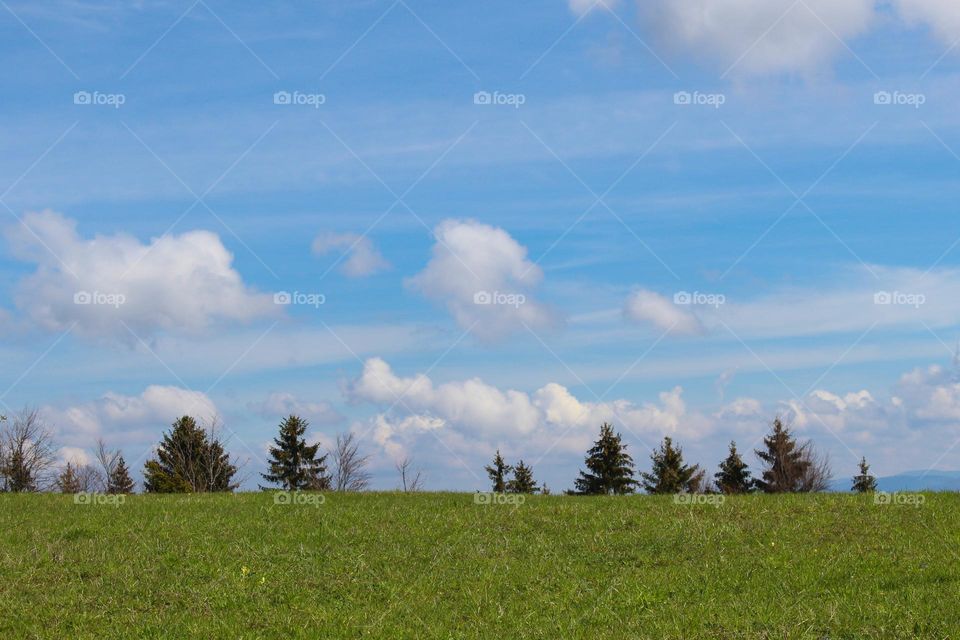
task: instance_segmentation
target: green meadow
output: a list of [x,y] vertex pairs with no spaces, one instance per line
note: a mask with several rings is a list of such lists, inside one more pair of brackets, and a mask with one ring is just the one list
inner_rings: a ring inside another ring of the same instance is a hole
[[119,504],[76,504],[72,496],[44,494],[0,495],[0,638],[753,638],[949,638],[960,634],[960,494],[923,494],[921,504],[875,504],[873,497],[835,494],[730,496],[721,504],[677,504],[672,497],[610,497],[530,496],[521,504],[477,504],[472,494],[330,493],[280,505],[271,492],[212,495],[132,495]]

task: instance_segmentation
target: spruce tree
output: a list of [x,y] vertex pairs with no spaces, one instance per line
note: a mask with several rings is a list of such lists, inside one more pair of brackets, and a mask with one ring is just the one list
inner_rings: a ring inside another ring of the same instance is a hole
[[876,492],[877,486],[876,477],[869,473],[869,466],[863,456],[859,464],[859,474],[853,477],[853,482],[851,490],[858,493],[871,493]]
[[507,489],[507,483],[506,476],[513,470],[512,466],[506,464],[498,449],[495,455],[492,466],[488,465],[485,469],[492,483],[492,491],[498,493],[504,493]]
[[507,492],[511,493],[530,494],[538,493],[539,489],[533,477],[532,468],[526,466],[524,462],[520,460],[514,469],[514,477],[507,482]]
[[626,448],[619,433],[615,434],[611,425],[604,423],[601,427],[599,438],[588,451],[585,463],[587,471],[580,471],[580,477],[575,480],[576,493],[582,495],[628,494],[633,492],[636,484],[633,460],[626,452]]
[[134,492],[134,483],[129,474],[129,471],[125,463],[123,456],[119,455],[107,480],[106,493],[111,494],[130,494]]
[[748,466],[742,459],[736,447],[736,443],[731,441],[727,458],[719,464],[719,470],[715,475],[716,484],[719,491],[725,494],[738,494],[750,492],[753,487],[753,482]]
[[286,491],[329,489],[331,479],[327,472],[325,464],[327,455],[318,456],[319,444],[307,445],[303,436],[310,423],[296,415],[289,415],[279,426],[279,434],[274,440],[274,446],[270,448],[269,472],[260,474],[267,482],[280,485]]
[[808,446],[798,444],[791,432],[778,416],[773,423],[771,433],[764,438],[764,449],[754,451],[766,466],[761,477],[755,480],[756,487],[767,493],[799,492],[805,490],[812,463],[808,455]]
[[75,494],[80,492],[80,482],[77,471],[72,463],[68,462],[66,466],[57,479],[56,484],[61,493],[68,494]]
[[685,465],[683,460],[682,449],[674,445],[671,437],[665,437],[659,449],[651,454],[652,468],[651,472],[641,474],[643,488],[649,493],[656,494],[695,493],[701,490],[705,473],[696,465]]
[[165,433],[156,453],[156,458],[146,461],[144,473],[144,488],[147,492],[170,493],[209,492],[232,491],[237,486],[233,481],[237,468],[231,461],[222,444],[213,433],[209,434],[196,424],[192,417],[184,416],[175,421],[170,432]]

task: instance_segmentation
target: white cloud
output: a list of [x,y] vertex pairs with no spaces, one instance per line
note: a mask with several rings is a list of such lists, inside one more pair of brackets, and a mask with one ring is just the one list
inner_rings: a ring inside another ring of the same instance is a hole
[[515,445],[521,443],[536,454],[557,446],[557,450],[582,452],[603,422],[613,423],[625,432],[654,442],[667,433],[700,437],[711,429],[710,421],[702,416],[688,412],[679,386],[659,394],[658,402],[639,405],[627,400],[589,402],[578,399],[563,385],[549,382],[532,394],[514,390],[503,390],[476,378],[436,385],[423,373],[406,378],[396,376],[389,365],[379,358],[370,358],[365,364],[362,374],[347,387],[348,397],[355,402],[365,402],[390,407],[402,417],[396,418],[376,417],[372,426],[382,447],[389,441],[399,445],[394,438],[399,433],[421,433],[432,429],[445,434],[454,433],[470,441],[470,448],[482,448],[491,442],[508,441]]
[[318,236],[312,244],[312,250],[317,255],[325,255],[336,250],[345,252],[347,256],[341,263],[339,267],[340,271],[350,277],[364,277],[387,269],[389,265],[374,244],[368,237],[350,233],[341,234],[329,232]]
[[409,280],[407,284],[429,298],[445,304],[459,326],[472,329],[472,333],[484,340],[493,340],[528,326],[533,329],[551,326],[557,321],[553,312],[533,299],[531,291],[542,280],[542,270],[527,258],[527,250],[502,229],[472,221],[445,220],[435,230],[436,242],[432,250],[432,257],[424,270]]
[[692,313],[678,306],[660,294],[650,291],[641,289],[634,292],[627,298],[623,312],[626,318],[635,322],[651,324],[659,330],[681,335],[690,335],[702,333],[703,328],[696,316]]
[[252,402],[247,404],[247,408],[265,418],[276,420],[281,420],[290,415],[297,415],[308,420],[312,425],[331,425],[340,423],[345,419],[329,402],[312,402],[299,399],[294,394],[283,392],[273,392],[262,402]]
[[132,396],[109,392],[97,400],[64,408],[47,406],[43,408],[43,414],[57,432],[58,438],[69,447],[90,449],[99,437],[105,438],[109,447],[116,448],[125,445],[145,445],[153,442],[181,415],[190,415],[200,420],[210,420],[218,415],[217,408],[211,399],[203,393],[170,386],[150,385],[140,395]]
[[926,24],[943,43],[952,47],[960,36],[960,7],[955,0],[893,0],[900,14],[909,25]]
[[723,420],[730,419],[752,418],[762,415],[762,405],[757,399],[751,398],[738,398],[733,401],[723,406],[716,412],[715,417]]
[[663,47],[673,47],[709,63],[719,64],[722,71],[735,64],[734,73],[754,74],[789,73],[812,73],[846,49],[845,43],[866,32],[876,17],[875,0],[807,0],[799,4],[790,0],[639,0],[642,21],[649,32],[655,34]]
[[25,214],[22,224],[8,227],[5,235],[15,257],[36,264],[36,271],[19,282],[15,303],[34,323],[47,330],[62,331],[76,322],[76,332],[86,336],[117,339],[128,342],[132,339],[124,324],[144,337],[161,330],[180,331],[198,331],[218,321],[246,321],[278,313],[271,296],[250,290],[232,266],[233,257],[225,248],[216,234],[205,231],[194,231],[157,238],[146,244],[127,234],[98,235],[86,240],[77,233],[76,222],[52,211]]

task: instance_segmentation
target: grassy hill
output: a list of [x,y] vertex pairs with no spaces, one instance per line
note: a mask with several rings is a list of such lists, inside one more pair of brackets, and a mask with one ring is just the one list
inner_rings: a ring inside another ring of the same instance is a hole
[[522,505],[477,505],[470,494],[326,494],[324,504],[275,504],[273,494],[129,496],[122,505],[76,504],[70,495],[0,495],[0,638],[500,638],[827,638],[954,637],[960,634],[960,494],[926,494],[922,506],[874,505],[872,498],[847,495],[753,496],[727,499],[723,505],[678,505],[669,497],[580,498],[559,496],[531,497]]

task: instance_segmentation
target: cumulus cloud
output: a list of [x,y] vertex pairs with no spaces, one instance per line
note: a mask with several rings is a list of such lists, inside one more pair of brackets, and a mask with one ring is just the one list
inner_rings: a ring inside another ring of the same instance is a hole
[[387,269],[390,265],[368,237],[350,233],[335,233],[329,232],[318,236],[313,242],[312,249],[316,255],[325,255],[334,251],[345,252],[346,258],[342,260],[338,270],[350,277],[361,277],[368,276]]
[[662,331],[668,332],[679,335],[693,335],[703,333],[703,328],[700,322],[694,314],[678,306],[674,302],[655,292],[640,289],[634,292],[627,298],[623,311],[625,317],[634,322],[650,324]]
[[422,374],[404,378],[396,375],[388,364],[379,358],[368,359],[360,376],[348,385],[347,396],[355,402],[367,402],[392,408],[401,417],[391,418],[379,415],[372,426],[380,445],[404,446],[396,437],[434,430],[446,434],[451,433],[477,444],[509,440],[542,452],[553,447],[563,451],[582,451],[596,435],[597,428],[603,422],[609,422],[630,433],[654,442],[665,434],[704,435],[710,428],[710,422],[702,416],[687,411],[680,386],[659,394],[657,403],[650,402],[639,405],[627,400],[592,402],[580,400],[559,383],[548,383],[531,394],[515,390],[503,390],[476,378],[435,385],[430,378]]
[[190,415],[201,420],[210,420],[218,415],[217,408],[211,399],[202,393],[172,386],[150,385],[139,395],[131,396],[110,392],[93,401],[64,408],[48,406],[43,408],[43,414],[57,432],[59,440],[67,445],[66,449],[89,448],[98,437],[104,437],[110,447],[150,444],[181,415]]
[[807,0],[801,3],[783,0],[639,0],[642,24],[656,36],[663,47],[672,47],[710,63],[718,63],[725,69],[735,65],[734,72],[745,74],[766,74],[788,72],[811,73],[845,50],[844,41],[852,40],[867,31],[876,17],[875,0]]
[[432,256],[425,269],[408,281],[408,285],[427,297],[444,304],[453,316],[458,325],[484,340],[494,340],[527,326],[534,329],[552,326],[557,320],[553,312],[532,298],[532,291],[542,280],[542,270],[527,258],[527,250],[502,229],[472,221],[445,220],[435,229]]
[[953,46],[960,37],[960,6],[953,0],[894,0],[896,8],[907,23],[912,25],[923,24],[927,25],[944,44]]
[[7,227],[5,235],[14,257],[36,265],[36,271],[20,281],[14,303],[37,325],[47,330],[62,331],[76,323],[76,332],[89,337],[132,339],[124,324],[143,337],[158,331],[198,331],[218,321],[247,321],[276,313],[271,296],[257,293],[246,286],[232,264],[233,259],[216,234],[205,231],[194,231],[157,238],[146,244],[127,234],[100,235],[87,239],[80,236],[74,221],[52,211],[25,214],[22,224]]
[[261,402],[252,402],[247,404],[247,408],[264,418],[274,420],[280,420],[290,415],[297,415],[306,419],[315,426],[337,424],[343,422],[344,418],[329,402],[312,402],[299,399],[294,394],[283,392],[274,392]]

